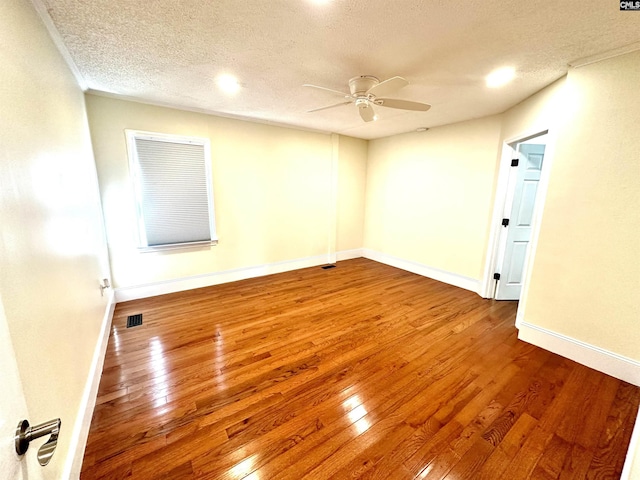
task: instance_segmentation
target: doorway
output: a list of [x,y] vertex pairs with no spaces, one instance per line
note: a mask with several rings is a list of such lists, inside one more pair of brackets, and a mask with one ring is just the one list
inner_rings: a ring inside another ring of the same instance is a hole
[[540,187],[543,171],[548,171],[549,141],[548,131],[543,131],[505,143],[502,157],[501,176],[499,180],[494,211],[492,237],[489,249],[484,294],[485,298],[493,298],[497,300],[520,300],[525,282],[527,266],[532,252],[532,240],[534,233],[535,213],[539,209],[543,195]]

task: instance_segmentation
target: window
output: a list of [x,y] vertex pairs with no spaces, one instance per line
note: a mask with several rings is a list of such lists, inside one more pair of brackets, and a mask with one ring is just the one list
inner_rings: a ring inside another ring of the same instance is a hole
[[210,167],[210,148],[208,139],[127,130],[130,171],[135,191],[139,241],[140,248],[156,248],[216,242],[213,196]]

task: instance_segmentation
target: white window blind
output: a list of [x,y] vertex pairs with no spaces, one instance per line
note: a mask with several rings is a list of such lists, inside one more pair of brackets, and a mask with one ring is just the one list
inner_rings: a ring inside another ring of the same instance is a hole
[[141,247],[156,247],[216,241],[212,194],[212,187],[210,175],[209,146],[207,139],[173,136],[132,131],[128,131],[130,162],[137,202],[138,224]]

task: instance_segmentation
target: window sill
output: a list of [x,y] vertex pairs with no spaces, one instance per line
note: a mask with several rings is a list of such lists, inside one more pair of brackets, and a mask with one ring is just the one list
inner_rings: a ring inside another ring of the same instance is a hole
[[176,244],[172,244],[153,246],[148,246],[138,247],[138,252],[142,253],[159,252],[174,251],[178,250],[201,249],[204,247],[216,246],[218,242],[217,238],[216,240],[197,242],[184,243]]

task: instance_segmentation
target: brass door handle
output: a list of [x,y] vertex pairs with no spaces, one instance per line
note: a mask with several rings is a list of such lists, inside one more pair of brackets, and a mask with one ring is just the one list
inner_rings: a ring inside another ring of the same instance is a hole
[[20,421],[16,430],[15,439],[15,447],[18,455],[24,455],[27,451],[31,441],[50,434],[51,436],[39,450],[37,456],[40,465],[44,466],[48,464],[52,456],[57,445],[57,441],[61,426],[60,418],[31,427],[29,426],[29,422],[25,420]]

